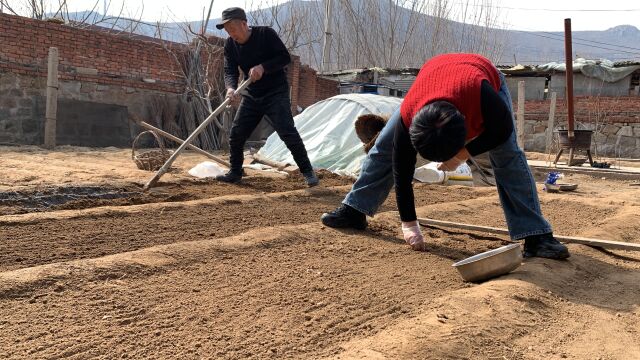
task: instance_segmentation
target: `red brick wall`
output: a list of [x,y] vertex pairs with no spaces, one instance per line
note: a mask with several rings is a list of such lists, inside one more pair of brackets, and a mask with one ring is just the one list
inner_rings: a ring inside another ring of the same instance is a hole
[[298,113],[297,107],[299,104],[299,91],[298,91],[300,84],[300,73],[301,67],[300,58],[297,56],[292,56],[292,60],[288,67],[288,72],[287,74],[289,83],[291,90],[291,109],[294,116]]
[[[148,41],[136,40],[99,31],[78,29],[64,25],[4,14],[0,14],[0,68],[19,74],[46,76],[48,52],[49,47],[57,47],[59,51],[59,74],[61,80],[73,80],[88,81],[106,84],[119,84],[133,87],[175,92],[182,92],[182,79],[178,74],[178,64],[158,41]],[[76,67],[97,69],[98,75],[84,75],[76,73]],[[169,43],[176,51],[184,51],[186,46],[174,43]],[[155,84],[143,82],[143,78],[155,79]]]
[[300,82],[301,86],[298,92],[298,102],[299,106],[305,108],[316,102],[315,97],[315,92],[317,79],[316,74],[314,70],[307,66],[302,66],[300,70]]
[[339,94],[339,82],[334,80],[318,77],[316,84],[316,100],[319,101]]
[[[0,69],[20,74],[46,77],[49,47],[57,47],[59,51],[59,80],[85,81],[106,84],[112,84],[177,93],[183,92],[184,80],[180,74],[180,66],[174,57],[165,49],[160,41],[151,38],[133,39],[99,30],[80,29],[44,21],[4,14],[0,14]],[[338,94],[338,82],[317,77],[316,71],[306,66],[301,65],[299,57],[293,55],[288,74],[291,87],[292,112],[296,114],[298,105],[304,108],[316,102]],[[218,48],[210,64],[214,70],[208,74],[216,74],[222,70],[222,50]],[[163,43],[181,58],[180,54],[189,49],[185,44]],[[98,70],[96,75],[81,74],[76,71],[78,67]],[[223,44],[221,39],[213,38],[209,41],[217,45]],[[142,79],[153,79],[156,83],[147,83]],[[206,54],[202,54],[205,63]]]
[[[574,117],[576,121],[594,124],[596,120],[600,123],[629,123],[631,124],[640,123],[640,97],[576,97],[574,104]],[[550,108],[550,100],[542,101],[527,101],[525,104],[525,120],[543,121],[547,122]],[[566,124],[567,116],[566,102],[563,98],[556,101],[555,124]],[[518,104],[514,104],[515,110]]]
[[304,64],[300,69],[300,86],[298,92],[298,103],[301,107],[305,108],[317,102],[339,94],[339,82],[332,80],[318,77],[316,71]]

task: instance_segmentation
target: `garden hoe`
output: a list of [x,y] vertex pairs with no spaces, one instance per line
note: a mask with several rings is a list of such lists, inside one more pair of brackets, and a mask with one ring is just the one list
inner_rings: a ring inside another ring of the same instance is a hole
[[[207,127],[214,117],[224,110],[227,105],[231,102],[231,98],[226,98],[194,131],[177,149],[157,172],[151,180],[144,186],[143,191],[147,191],[156,184],[159,180],[168,170],[179,155],[193,140],[203,129]],[[247,79],[236,89],[235,94],[238,94],[246,88],[251,83],[251,79]]]

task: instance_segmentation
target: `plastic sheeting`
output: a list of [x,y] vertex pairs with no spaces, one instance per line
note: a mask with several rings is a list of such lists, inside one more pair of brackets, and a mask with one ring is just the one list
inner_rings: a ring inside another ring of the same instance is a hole
[[[327,99],[312,105],[294,118],[295,124],[305,145],[310,160],[314,168],[326,169],[339,175],[357,176],[365,155],[362,144],[355,133],[354,123],[358,116],[370,113],[382,115],[391,114],[399,107],[402,99],[371,94],[344,94]],[[259,154],[276,161],[293,164],[295,163],[291,154],[279,137],[274,132],[267,140],[264,146],[260,149]]]
[[[614,63],[609,60],[604,60],[598,61],[592,60],[588,60],[581,58],[579,58],[573,61],[573,68],[574,72],[580,72],[588,77],[599,79],[603,81],[612,83],[621,80],[635,71],[640,69],[640,65],[636,65],[621,67],[614,67]],[[566,67],[565,63],[560,63],[552,62],[550,63],[536,66],[536,70],[548,71],[552,70],[566,72]]]

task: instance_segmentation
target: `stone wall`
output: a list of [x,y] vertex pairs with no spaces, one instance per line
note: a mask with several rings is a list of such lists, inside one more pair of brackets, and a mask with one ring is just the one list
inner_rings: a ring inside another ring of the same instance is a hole
[[[9,72],[0,72],[0,143],[9,144],[43,144],[46,78],[37,76],[22,75]],[[158,100],[166,101],[172,106],[177,106],[178,94],[169,93],[161,91],[117,85],[111,85],[69,80],[59,81],[59,95],[60,101],[78,101],[126,107],[129,115],[134,115],[142,119],[149,119],[151,114],[150,104],[154,103]],[[103,130],[122,125],[109,118],[108,113],[102,114],[98,111],[93,112],[104,116],[104,124],[99,133],[95,133],[96,141],[104,146],[119,146],[123,144],[123,139],[113,138],[113,143],[97,141],[101,138],[110,138],[110,133]],[[59,139],[73,139],[73,133],[64,133],[74,130],[60,125],[57,129]],[[129,134],[124,141],[130,140],[140,130],[131,124]],[[72,119],[59,119],[59,123],[72,121]],[[60,104],[57,112],[61,115],[63,108]],[[81,145],[80,141],[73,145]],[[88,111],[92,107],[86,107]],[[97,114],[86,114],[93,116]]]

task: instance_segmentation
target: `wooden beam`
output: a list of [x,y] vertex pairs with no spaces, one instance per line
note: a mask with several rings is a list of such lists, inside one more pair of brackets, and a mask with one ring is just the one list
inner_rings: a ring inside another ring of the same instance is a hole
[[[141,120],[138,124],[142,127],[155,132],[162,136],[180,144],[184,143],[183,140],[173,135],[151,125]],[[187,147],[215,161],[220,164],[230,168],[230,164],[226,161],[195,146],[196,145],[189,144]]]
[[516,123],[517,131],[517,142],[519,147],[524,150],[524,145],[525,123],[525,81],[518,81],[518,93],[517,116],[517,125]]
[[58,65],[59,61],[58,57],[59,53],[57,47],[49,47],[48,68],[47,77],[46,100],[45,131],[44,136],[44,147],[48,149],[53,149],[56,145],[56,127],[57,111],[58,89]]
[[553,137],[553,132],[555,124],[555,114],[557,93],[552,91],[551,97],[550,109],[547,128],[546,139],[546,151],[548,154],[551,150],[552,141]]
[[[616,249],[632,251],[640,251],[640,244],[615,241],[594,239],[589,238],[554,235],[554,237],[558,240],[565,243],[573,243],[609,249]],[[424,226],[437,226],[457,229],[485,232],[496,234],[507,235],[509,234],[508,229],[474,225],[423,218],[417,218],[419,223]]]

